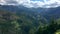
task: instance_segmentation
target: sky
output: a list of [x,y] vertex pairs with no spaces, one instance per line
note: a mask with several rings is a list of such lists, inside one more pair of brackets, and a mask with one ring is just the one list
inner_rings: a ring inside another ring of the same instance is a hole
[[22,5],[26,7],[31,8],[33,7],[36,8],[40,7],[47,8],[57,7],[60,6],[60,0],[0,0],[0,4],[3,5]]

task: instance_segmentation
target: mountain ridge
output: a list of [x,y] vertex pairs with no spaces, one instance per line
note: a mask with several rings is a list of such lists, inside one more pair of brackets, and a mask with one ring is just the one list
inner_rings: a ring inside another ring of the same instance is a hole
[[51,15],[51,18],[54,14],[55,16],[53,17],[58,16],[55,18],[60,18],[60,14],[59,16],[60,13],[60,9],[59,11],[60,7],[50,8],[28,8],[20,5],[20,6],[7,5],[0,5],[0,9],[2,9],[15,12],[19,13],[22,12],[29,13],[27,14],[36,13],[38,15],[39,14],[48,19],[48,17],[49,19]]

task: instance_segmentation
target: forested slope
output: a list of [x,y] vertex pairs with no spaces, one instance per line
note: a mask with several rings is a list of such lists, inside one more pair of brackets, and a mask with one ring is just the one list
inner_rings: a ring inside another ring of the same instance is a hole
[[[55,33],[60,32],[60,26],[59,22],[60,24],[60,19],[59,18],[57,19],[52,18],[50,22],[47,23],[47,20],[39,14],[32,12],[34,13],[27,13],[23,11],[19,12],[21,13],[17,12],[11,12],[6,10],[0,9],[0,34],[57,34]],[[59,30],[59,31],[58,32],[58,30]]]

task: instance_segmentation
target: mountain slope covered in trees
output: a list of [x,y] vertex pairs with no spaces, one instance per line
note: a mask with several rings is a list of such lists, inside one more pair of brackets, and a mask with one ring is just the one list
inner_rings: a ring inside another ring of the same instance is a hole
[[[45,10],[48,13],[43,13],[43,12],[40,13],[39,11],[38,12],[36,11],[36,12],[34,12],[35,10],[29,9],[27,8],[23,10],[23,8],[21,7],[22,9],[19,10],[19,8],[18,7],[15,7],[14,6],[12,7],[11,5],[9,9],[9,6],[3,6],[3,7],[0,7],[0,34],[55,34],[58,33],[58,30],[60,30],[60,24],[59,23],[60,23],[60,19],[59,18],[57,19],[54,18],[55,16],[52,16],[53,15],[53,13],[55,14],[57,10],[58,10],[58,12],[57,13],[59,12],[59,9],[55,9],[53,10],[53,9],[49,10],[49,12],[48,12]],[[51,18],[47,18],[48,17],[51,15],[52,17]],[[48,22],[48,20],[47,19],[52,19]],[[55,15],[58,17],[58,14]],[[42,9],[39,9],[40,10],[43,11]],[[50,12],[50,11],[52,11]],[[54,11],[56,11],[54,12]],[[46,17],[46,16],[48,16]],[[28,10],[27,9],[28,9]],[[36,9],[37,10],[37,9]],[[52,14],[51,14],[52,13]],[[41,14],[42,14],[42,15]],[[50,15],[49,15],[50,14]],[[60,15],[59,15],[60,16]],[[46,19],[47,18],[47,19]],[[60,31],[59,32],[60,32]]]
[[18,13],[16,13],[4,10],[0,10],[0,24],[1,28],[0,26],[1,30],[0,29],[1,32],[0,33],[3,34],[9,34],[7,33],[12,34],[28,34],[32,33],[31,30],[32,32],[33,30],[33,34],[36,30],[40,25],[40,22],[42,25],[42,17],[41,16],[36,14],[37,13],[28,14],[24,12]]

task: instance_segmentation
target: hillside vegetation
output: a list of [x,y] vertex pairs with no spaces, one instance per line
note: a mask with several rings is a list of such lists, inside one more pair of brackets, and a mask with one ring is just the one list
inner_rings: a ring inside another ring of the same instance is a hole
[[59,32],[60,32],[60,31],[57,30],[60,30],[60,26],[59,22],[60,24],[60,19],[55,19],[57,20],[53,19],[51,20],[50,23],[47,24],[47,20],[39,14],[38,15],[35,13],[31,13],[31,14],[23,12],[19,13],[10,12],[5,10],[0,10],[0,34],[55,34]]

